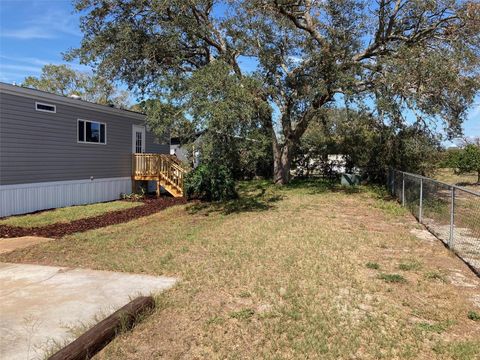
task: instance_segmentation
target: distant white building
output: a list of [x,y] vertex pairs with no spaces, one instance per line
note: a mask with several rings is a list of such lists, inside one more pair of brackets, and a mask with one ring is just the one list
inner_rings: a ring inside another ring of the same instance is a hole
[[327,161],[331,168],[333,172],[338,173],[345,173],[346,171],[346,156],[342,154],[332,154],[327,156]]
[[[326,159],[318,157],[306,157],[301,161],[297,162],[295,167],[291,171],[291,175],[300,177],[305,176],[323,176],[335,174],[341,174],[347,172],[347,159],[346,155],[340,154],[329,154]],[[353,169],[355,173],[358,171]]]
[[[200,163],[200,148],[202,137],[203,131],[196,134],[196,140],[191,144],[192,148],[190,150],[189,145],[181,144],[179,137],[172,137],[170,145],[170,155],[174,155],[182,162],[187,163],[191,163],[190,165],[195,169]],[[191,150],[193,153],[193,159],[189,159],[189,153]]]

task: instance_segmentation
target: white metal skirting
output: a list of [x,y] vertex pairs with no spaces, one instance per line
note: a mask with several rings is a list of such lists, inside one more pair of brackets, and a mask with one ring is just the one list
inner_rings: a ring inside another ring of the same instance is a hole
[[18,214],[22,214],[46,209],[108,201],[119,199],[121,193],[130,193],[132,188],[131,177],[123,177],[121,178],[112,178],[49,182],[0,186],[0,217]]

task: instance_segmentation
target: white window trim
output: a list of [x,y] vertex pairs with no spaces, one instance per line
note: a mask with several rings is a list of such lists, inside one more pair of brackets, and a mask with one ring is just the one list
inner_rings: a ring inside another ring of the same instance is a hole
[[[35,110],[37,111],[51,113],[56,113],[56,105],[47,103],[39,102],[35,102]],[[54,108],[54,110],[52,111],[43,109],[39,109],[37,106],[39,105],[50,106]]]
[[[76,138],[77,136],[77,143],[82,144],[104,145],[107,145],[107,124],[104,122],[92,120],[82,119],[78,118],[77,121],[76,127],[77,129],[76,134],[77,132]],[[86,141],[86,127],[84,124],[84,141],[79,141],[79,133],[78,131],[79,127],[79,123],[80,121],[94,123],[103,124],[105,128],[105,141],[104,143],[100,142],[90,142]]]

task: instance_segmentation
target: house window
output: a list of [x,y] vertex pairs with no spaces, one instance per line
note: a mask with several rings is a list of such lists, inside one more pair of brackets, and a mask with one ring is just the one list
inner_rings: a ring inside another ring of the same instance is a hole
[[56,106],[51,104],[42,103],[38,102],[35,102],[35,107],[37,111],[47,112],[56,113]]
[[91,143],[106,144],[106,124],[104,123],[92,121],[82,120],[78,120],[78,142],[85,143]]

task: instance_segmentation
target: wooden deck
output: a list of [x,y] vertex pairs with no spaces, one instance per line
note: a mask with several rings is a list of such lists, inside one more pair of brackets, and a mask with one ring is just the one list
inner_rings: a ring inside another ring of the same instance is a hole
[[184,187],[184,177],[186,170],[182,168],[176,158],[170,155],[160,154],[134,153],[136,154],[132,154],[132,178],[135,187],[135,181],[141,181],[150,180],[157,181],[157,196],[160,192],[160,186],[163,188],[175,197],[182,197],[184,194],[183,185]]

